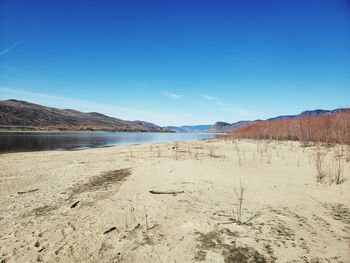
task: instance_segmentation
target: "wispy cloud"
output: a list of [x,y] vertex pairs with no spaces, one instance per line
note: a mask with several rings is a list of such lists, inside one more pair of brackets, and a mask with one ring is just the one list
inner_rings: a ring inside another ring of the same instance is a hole
[[179,99],[183,97],[184,96],[179,94],[166,92],[165,95],[170,98],[173,99]]
[[3,50],[0,50],[0,55],[3,55],[9,52],[13,49],[18,45],[22,43],[24,40],[21,40],[13,44],[7,48]]
[[207,100],[212,102],[216,105],[223,108],[228,111],[241,115],[247,115],[251,113],[247,110],[241,108],[237,108],[230,104],[224,102],[218,98],[213,96],[205,95],[201,95],[201,97]]
[[[168,125],[172,124],[175,125],[180,124],[173,120],[178,120],[182,122],[186,122],[187,116],[179,114],[172,113],[158,112],[119,106],[91,101],[52,95],[27,91],[0,86],[0,99],[7,99],[14,98],[40,104],[47,106],[61,108],[71,108],[85,112],[98,112],[121,119],[130,120],[142,120],[152,122],[159,125]],[[169,119],[173,121],[173,123],[169,123]]]
[[216,100],[216,98],[208,95],[202,95],[200,96],[207,100],[212,101]]

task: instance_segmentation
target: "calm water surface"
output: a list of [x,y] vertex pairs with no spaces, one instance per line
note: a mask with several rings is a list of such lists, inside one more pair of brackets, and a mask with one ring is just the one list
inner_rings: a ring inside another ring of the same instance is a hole
[[72,150],[90,148],[105,147],[123,145],[127,145],[151,143],[170,142],[214,138],[220,136],[218,135],[205,133],[150,133],[128,132],[59,132],[55,133],[51,132],[47,133],[41,132],[0,132],[0,153],[9,152],[40,151],[45,150]]

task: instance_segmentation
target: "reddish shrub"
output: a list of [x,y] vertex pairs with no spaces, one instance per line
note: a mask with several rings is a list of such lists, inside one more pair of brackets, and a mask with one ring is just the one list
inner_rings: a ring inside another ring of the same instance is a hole
[[298,140],[306,143],[311,141],[316,142],[350,144],[350,111],[335,114],[309,117],[302,117],[286,120],[265,121],[257,122],[243,128],[237,130],[229,135],[238,138],[260,139],[283,140]]

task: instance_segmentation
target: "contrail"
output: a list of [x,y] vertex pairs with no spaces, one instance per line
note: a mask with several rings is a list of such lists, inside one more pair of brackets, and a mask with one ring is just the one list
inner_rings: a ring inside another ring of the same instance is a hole
[[13,44],[9,47],[8,48],[1,51],[0,50],[0,55],[3,55],[7,53],[17,46],[17,45],[21,44],[24,40],[21,40]]

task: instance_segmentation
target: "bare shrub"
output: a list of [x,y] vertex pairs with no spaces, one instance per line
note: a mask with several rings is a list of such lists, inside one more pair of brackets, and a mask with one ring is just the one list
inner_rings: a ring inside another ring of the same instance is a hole
[[[242,212],[244,196],[244,192],[245,188],[242,186],[241,179],[240,182],[239,188],[234,187],[234,191],[236,198],[238,201],[238,203],[236,204],[234,204],[233,214],[236,219],[236,221],[240,224],[242,224],[243,223],[242,218]],[[236,206],[236,210],[235,208]]]
[[215,153],[214,154],[215,151],[213,146],[211,146],[209,150],[209,155],[212,159],[214,157]]
[[309,146],[310,142],[320,142],[326,145],[337,143],[344,144],[350,144],[350,110],[346,110],[335,114],[316,116],[305,116],[292,119],[284,120],[265,121],[257,122],[234,131],[230,136],[234,138],[278,140],[291,140],[295,141],[297,140],[302,142],[302,146]]
[[175,160],[179,160],[179,154],[177,150],[175,152]]
[[266,158],[266,162],[267,164],[271,164],[271,154],[269,153],[267,153]]
[[326,175],[326,173],[324,169],[325,154],[319,150],[318,150],[312,154],[312,160],[315,166],[316,170],[316,181],[322,183]]
[[179,143],[177,142],[175,142],[174,146],[171,148],[175,150],[174,155],[175,160],[179,160]]
[[195,159],[198,160],[199,160],[199,153],[197,151],[194,155]]
[[148,218],[148,214],[145,206],[144,208],[145,216],[145,220],[146,230],[149,230]]
[[128,224],[127,215],[125,213],[125,228],[127,232],[129,227]]
[[350,162],[350,147],[349,144],[346,148],[345,152],[347,152],[345,154],[345,158],[346,162]]
[[336,151],[333,156],[333,176],[335,177],[333,177],[336,184],[340,184],[343,182],[342,173],[343,175],[344,165],[344,159],[343,159],[341,154],[338,154],[340,153]]

